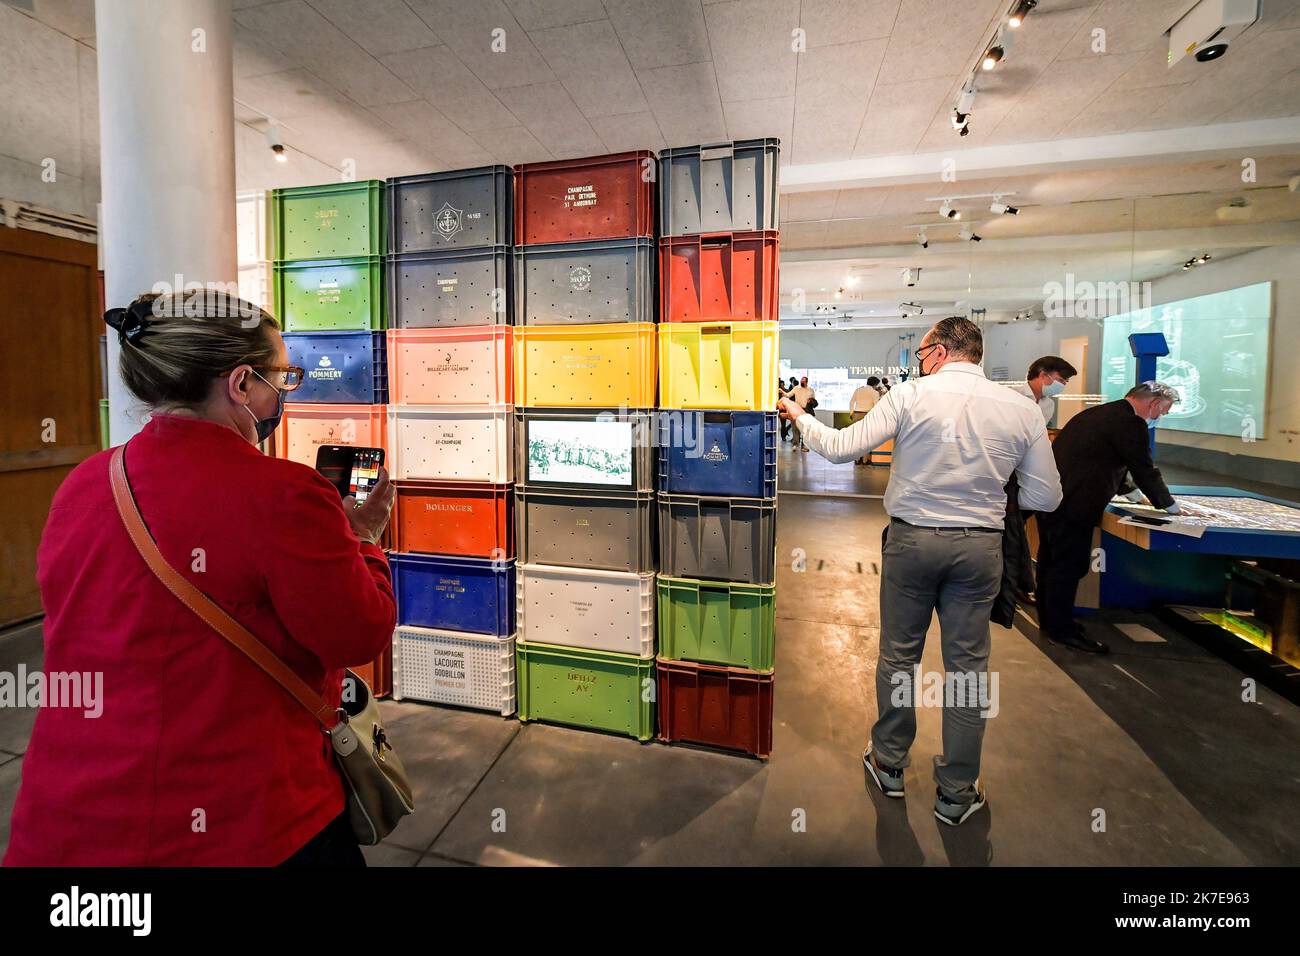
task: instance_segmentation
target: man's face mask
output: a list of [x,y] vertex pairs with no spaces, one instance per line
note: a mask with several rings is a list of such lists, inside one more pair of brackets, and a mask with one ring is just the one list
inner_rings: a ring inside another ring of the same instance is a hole
[[255,429],[258,442],[262,442],[268,439],[274,432],[280,423],[284,409],[285,391],[274,386],[254,369],[253,374],[277,392],[277,405],[276,412],[271,416],[259,420],[248,406],[244,406],[245,410],[254,420]]
[[1066,383],[1062,381],[1052,381],[1043,388],[1043,394],[1047,397],[1055,397],[1063,393],[1066,387]]

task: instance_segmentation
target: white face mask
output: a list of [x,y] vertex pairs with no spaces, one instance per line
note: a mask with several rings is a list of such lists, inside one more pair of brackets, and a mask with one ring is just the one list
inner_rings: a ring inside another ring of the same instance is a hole
[[1053,398],[1063,393],[1066,387],[1066,383],[1061,381],[1054,381],[1043,387],[1042,391],[1044,396]]

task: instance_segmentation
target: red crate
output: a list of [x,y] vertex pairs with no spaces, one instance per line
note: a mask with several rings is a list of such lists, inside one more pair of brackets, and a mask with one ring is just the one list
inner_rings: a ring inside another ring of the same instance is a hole
[[378,658],[367,664],[349,668],[369,686],[374,697],[378,698],[390,696],[392,692],[392,648],[390,643]]
[[724,319],[735,321],[754,320],[776,321],[778,317],[778,231],[713,234],[665,238],[660,241],[661,265],[661,321],[697,322]]
[[482,483],[425,481],[398,481],[392,524],[395,552],[437,554],[484,558],[509,558],[514,556],[515,538],[513,531],[514,511],[511,486]]
[[771,754],[772,742],[774,676],[740,668],[672,660],[661,657],[657,659],[659,729],[659,740],[699,743],[743,752],[765,759]]
[[653,152],[642,150],[581,159],[525,164],[515,168],[515,244],[536,244],[654,236],[655,161]]

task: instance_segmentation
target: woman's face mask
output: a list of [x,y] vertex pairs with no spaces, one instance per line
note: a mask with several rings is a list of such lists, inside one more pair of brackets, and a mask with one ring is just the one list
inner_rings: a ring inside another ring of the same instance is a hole
[[248,406],[244,406],[246,412],[253,418],[258,442],[262,442],[266,440],[273,434],[281,420],[284,408],[285,392],[273,385],[254,369],[253,374],[257,376],[260,380],[276,391],[277,397],[277,407],[274,415],[259,420]]

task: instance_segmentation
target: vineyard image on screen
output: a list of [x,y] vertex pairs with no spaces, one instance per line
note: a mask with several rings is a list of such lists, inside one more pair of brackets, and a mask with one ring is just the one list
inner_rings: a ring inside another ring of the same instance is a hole
[[1159,332],[1164,333],[1171,354],[1157,360],[1157,378],[1179,390],[1182,400],[1160,419],[1158,427],[1231,436],[1264,435],[1265,403],[1269,363],[1269,339],[1272,308],[1272,284],[1267,282],[1176,301],[1105,319],[1101,391],[1108,400],[1120,399],[1135,382],[1135,362],[1127,341],[1130,333]]
[[632,466],[633,424],[629,422],[611,421],[576,422],[543,420],[530,422],[528,434],[528,481],[632,487]]

